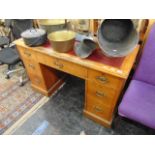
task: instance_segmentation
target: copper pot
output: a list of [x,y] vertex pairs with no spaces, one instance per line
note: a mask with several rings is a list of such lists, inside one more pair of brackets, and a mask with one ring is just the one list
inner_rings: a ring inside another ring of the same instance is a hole
[[74,46],[75,39],[76,33],[72,31],[66,30],[61,30],[63,31],[58,31],[50,33],[48,36],[48,40],[49,40],[51,44],[53,49],[58,52],[67,52],[72,50]]

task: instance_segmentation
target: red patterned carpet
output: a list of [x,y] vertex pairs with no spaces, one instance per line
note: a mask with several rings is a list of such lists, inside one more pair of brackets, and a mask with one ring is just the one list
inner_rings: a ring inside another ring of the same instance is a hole
[[5,79],[5,73],[7,65],[0,65],[0,134],[2,134],[18,120],[35,105],[42,99],[44,98],[44,96],[32,90],[31,85],[30,87],[30,82],[28,82],[22,87],[19,86],[18,79],[18,74],[12,76],[10,80]]

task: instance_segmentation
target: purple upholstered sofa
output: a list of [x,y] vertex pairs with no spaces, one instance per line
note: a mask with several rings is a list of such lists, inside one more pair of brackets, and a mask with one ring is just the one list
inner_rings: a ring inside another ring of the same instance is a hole
[[133,78],[124,96],[120,105],[119,106],[118,111],[119,115],[133,120],[151,128],[155,129],[155,24],[154,24],[151,29],[143,50],[142,56],[139,63]]

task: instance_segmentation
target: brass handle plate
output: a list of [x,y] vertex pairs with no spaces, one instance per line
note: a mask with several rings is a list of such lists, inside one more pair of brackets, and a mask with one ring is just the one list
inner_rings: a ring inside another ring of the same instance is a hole
[[97,76],[96,79],[103,83],[107,83],[108,81],[109,80],[105,77],[103,76]]
[[97,106],[94,106],[94,111],[99,112],[103,112],[103,109]]
[[54,64],[56,66],[61,69],[65,66],[63,64],[58,62],[59,61],[55,61]]
[[24,54],[29,57],[31,56],[31,53],[26,51],[24,51]]
[[96,91],[95,95],[96,93],[96,96],[101,97],[105,97],[105,94],[102,92]]

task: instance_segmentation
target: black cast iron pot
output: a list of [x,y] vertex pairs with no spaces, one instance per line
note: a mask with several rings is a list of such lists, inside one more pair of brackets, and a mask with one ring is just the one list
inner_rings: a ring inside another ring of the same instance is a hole
[[21,36],[23,39],[26,45],[31,46],[39,46],[43,44],[47,41],[47,34],[45,30],[41,29],[29,29],[25,31],[21,34]]

